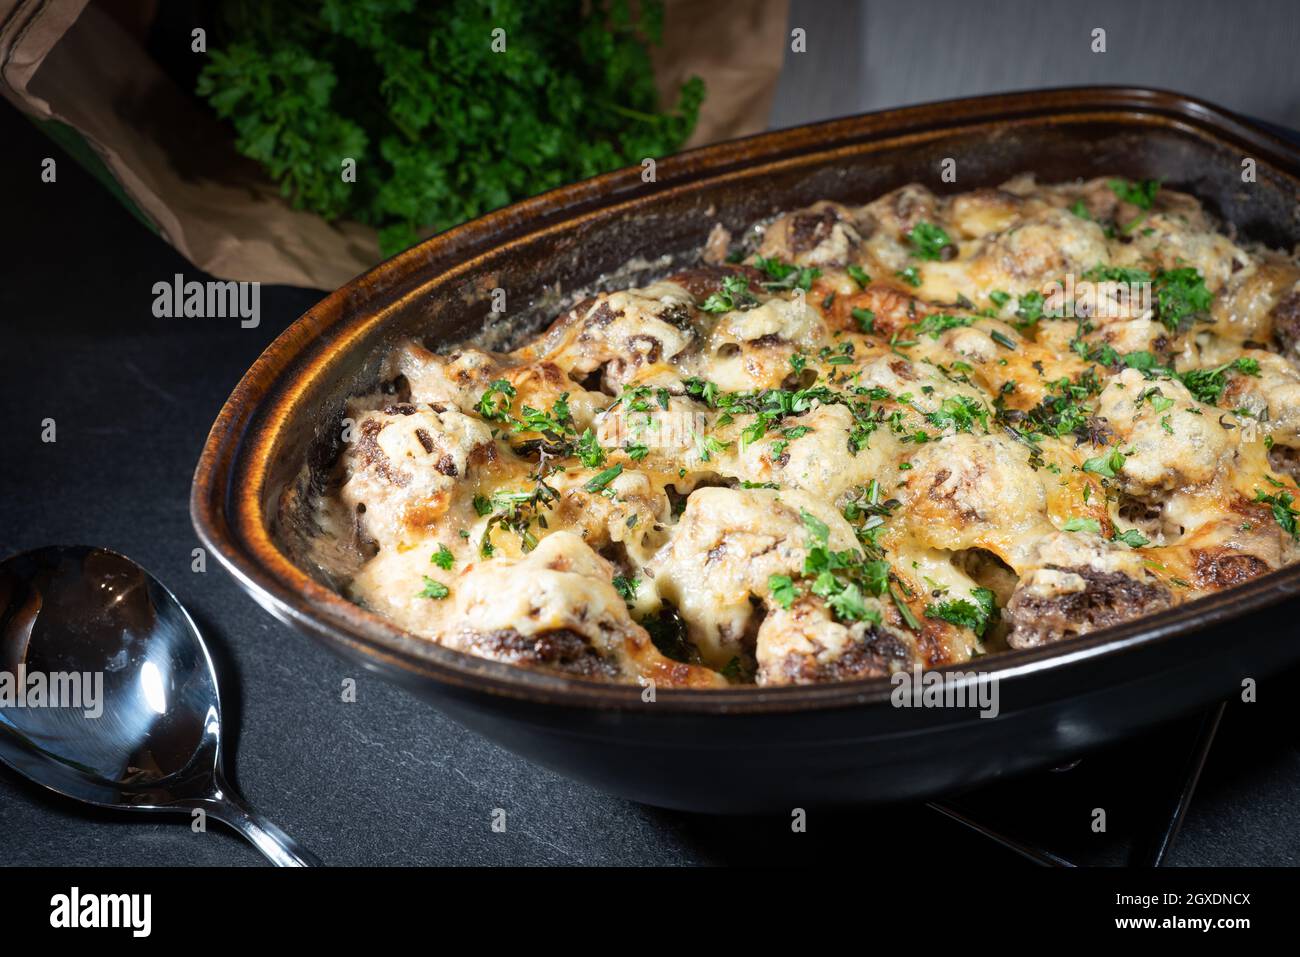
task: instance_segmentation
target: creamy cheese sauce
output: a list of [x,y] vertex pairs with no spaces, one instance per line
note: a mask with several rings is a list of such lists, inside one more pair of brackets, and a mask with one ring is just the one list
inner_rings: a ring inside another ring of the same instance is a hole
[[368,557],[346,589],[353,599],[418,635],[470,654],[602,680],[699,687],[804,683],[879,676],[1072,637],[1231,586],[1296,560],[1295,477],[1300,471],[1300,270],[1294,256],[1240,245],[1211,222],[1194,198],[1155,185],[1108,179],[1049,186],[1025,178],[943,199],[913,184],[858,207],[826,202],[776,218],[736,249],[720,226],[711,233],[702,263],[643,287],[602,293],[579,303],[514,352],[464,347],[437,354],[410,342],[387,357],[385,392],[355,399],[331,509],[354,517],[353,533]]

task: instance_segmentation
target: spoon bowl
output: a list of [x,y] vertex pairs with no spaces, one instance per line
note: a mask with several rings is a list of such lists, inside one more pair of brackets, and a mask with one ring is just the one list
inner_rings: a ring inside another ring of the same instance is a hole
[[227,783],[222,765],[220,699],[213,663],[197,627],[175,596],[143,568],[124,556],[102,548],[52,546],[0,561],[0,760],[35,783],[69,797],[97,806],[193,814],[198,809],[243,833],[272,863],[289,866],[316,865],[320,861],[273,825],[259,817]]

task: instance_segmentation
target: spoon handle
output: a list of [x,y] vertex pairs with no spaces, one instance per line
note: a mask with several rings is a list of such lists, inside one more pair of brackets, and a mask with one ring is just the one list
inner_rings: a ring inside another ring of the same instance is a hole
[[280,867],[322,866],[322,861],[302,845],[256,811],[233,789],[223,780],[218,779],[218,789],[207,805],[209,814],[238,831],[246,838],[273,864]]

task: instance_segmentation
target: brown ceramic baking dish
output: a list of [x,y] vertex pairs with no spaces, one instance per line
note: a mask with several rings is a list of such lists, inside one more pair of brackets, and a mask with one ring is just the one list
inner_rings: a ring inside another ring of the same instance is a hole
[[[295,543],[303,528],[277,513],[281,492],[308,459],[322,467],[335,455],[344,400],[376,386],[380,356],[391,343],[415,334],[434,346],[470,337],[488,321],[490,289],[506,288],[521,326],[542,314],[556,286],[570,291],[642,255],[693,254],[718,219],[734,231],[771,214],[822,199],[860,202],[916,179],[941,189],[936,172],[945,157],[956,160],[956,191],[994,185],[1024,171],[1050,182],[1106,174],[1157,179],[1195,195],[1246,238],[1289,249],[1300,240],[1300,149],[1242,118],[1191,98],[1141,88],[1077,88],[973,98],[884,112],[788,129],[660,160],[655,182],[643,182],[640,168],[619,171],[544,194],[433,237],[351,282],[316,305],[273,342],[238,385],[210,431],[193,483],[191,515],[201,538],[264,608],[344,655],[413,689],[472,729],[561,772],[638,800],[677,808],[725,812],[920,798],[1063,759],[1209,703],[1300,658],[1294,625],[1300,565],[1271,574],[1224,593],[1056,646],[990,657],[959,681],[998,686],[1000,716],[983,720],[973,708],[894,708],[886,679],[803,687],[662,690],[648,703],[638,688],[593,683],[470,657],[416,638],[349,602],[308,572]],[[1244,158],[1256,160],[1256,183],[1241,182]]]

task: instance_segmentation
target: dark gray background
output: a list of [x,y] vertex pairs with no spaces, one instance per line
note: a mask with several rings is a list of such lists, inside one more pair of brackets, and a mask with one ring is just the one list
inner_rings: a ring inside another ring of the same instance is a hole
[[[808,53],[786,53],[786,66],[773,108],[772,124],[779,127],[860,112],[983,93],[1078,84],[1132,84],[1173,89],[1284,125],[1300,126],[1300,3],[1289,0],[1004,0],[995,3],[970,0],[793,0],[789,20],[808,31]],[[1094,26],[1107,30],[1107,53],[1095,54],[1089,50]]]
[[[812,809],[808,834],[792,835],[788,818],[709,818],[642,808],[540,770],[461,729],[402,692],[355,670],[264,614],[214,562],[205,575],[191,572],[188,486],[201,443],[225,396],[263,347],[318,297],[302,289],[264,288],[261,327],[242,331],[235,320],[158,320],[151,316],[152,284],[177,272],[203,279],[7,105],[0,105],[0,181],[5,184],[5,227],[0,236],[0,401],[6,428],[0,447],[0,556],[54,542],[103,544],[135,557],[162,578],[194,612],[220,664],[234,776],[252,802],[332,864],[648,864],[852,860],[859,865],[943,857],[969,864],[1008,863],[1010,857],[922,807],[831,814]],[[1260,17],[1238,6],[1208,27],[1187,9],[1203,4],[1091,5],[1110,13],[1084,16],[1075,4],[869,4],[796,4],[791,20],[809,31],[810,53],[790,59],[773,114],[776,125],[986,89],[1092,80],[1146,82],[1188,89],[1250,112],[1296,125],[1296,41],[1290,3]],[[1300,857],[1294,810],[1300,775],[1300,749],[1285,689],[1294,676],[1261,686],[1261,704],[1232,709],[1174,861],[1181,863],[1295,863]],[[51,797],[0,769],[0,864],[252,864],[261,858],[224,830],[194,836],[183,821],[171,822],[86,810]],[[982,795],[991,812],[1003,811],[1021,832],[1049,832],[1081,858],[1115,863],[1137,818],[1132,801],[1168,783],[1142,775],[1183,740],[1175,735],[1147,739],[1063,776],[1046,774]],[[1084,49],[1092,20],[1110,27],[1111,53],[1093,61]],[[1113,835],[1091,835],[1089,811],[1098,805],[1112,809]],[[59,159],[58,183],[39,183],[41,158]],[[58,443],[39,442],[40,421],[50,415],[58,421]],[[350,676],[359,684],[356,704],[340,701],[341,681]],[[508,811],[507,833],[490,831],[492,810]],[[1213,56],[1228,37],[1245,57]]]

